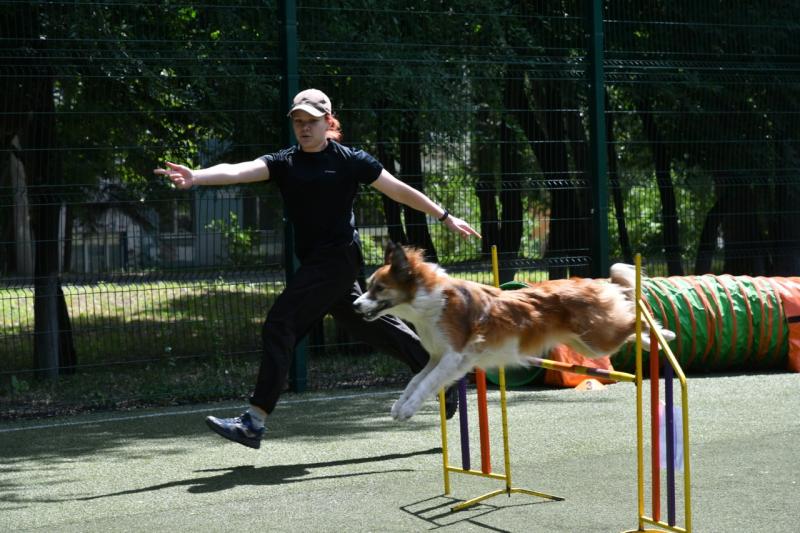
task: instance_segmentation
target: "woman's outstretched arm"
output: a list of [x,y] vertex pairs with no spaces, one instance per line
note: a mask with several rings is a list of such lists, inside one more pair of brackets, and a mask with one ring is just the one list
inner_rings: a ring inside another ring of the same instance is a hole
[[[390,173],[384,169],[378,179],[371,184],[374,188],[396,201],[420,211],[440,220],[451,230],[465,238],[472,236],[482,236],[465,221],[451,214],[434,202],[424,194],[399,180]],[[444,220],[440,219],[445,216]]]
[[232,164],[226,163],[216,165],[208,168],[193,170],[183,165],[166,162],[166,168],[156,168],[153,173],[166,176],[180,189],[186,189],[196,185],[224,185],[269,180],[269,171],[266,163],[260,159],[255,160]]

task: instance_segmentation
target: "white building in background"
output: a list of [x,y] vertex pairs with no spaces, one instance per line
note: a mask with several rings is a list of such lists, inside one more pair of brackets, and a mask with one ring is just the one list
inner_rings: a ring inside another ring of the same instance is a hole
[[[238,187],[204,188],[190,191],[183,197],[126,206],[116,206],[112,203],[106,208],[101,200],[92,219],[75,218],[73,223],[70,259],[69,272],[85,273],[145,271],[152,269],[191,267],[203,268],[226,266],[228,258],[227,241],[221,233],[208,227],[213,220],[220,220],[230,224],[231,213],[235,214],[240,224],[253,229],[256,235],[252,253],[265,263],[281,263],[283,251],[283,233],[281,227],[275,228],[275,214],[266,213],[259,198],[245,193]],[[66,208],[63,207],[61,221],[61,236],[65,233]]]

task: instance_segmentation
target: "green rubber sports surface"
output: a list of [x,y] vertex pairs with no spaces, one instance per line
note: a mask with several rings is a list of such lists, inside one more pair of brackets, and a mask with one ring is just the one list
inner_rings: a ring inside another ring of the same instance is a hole
[[[0,425],[0,531],[122,532],[191,531],[404,531],[616,532],[636,528],[634,384],[619,383],[598,391],[579,392],[571,389],[510,391],[508,407],[513,485],[567,497],[565,502],[547,502],[520,494],[489,499],[473,509],[454,514],[447,511],[452,504],[495,489],[500,482],[467,476],[452,477],[453,494],[443,496],[437,404],[431,401],[410,421],[398,424],[387,415],[398,390],[334,397],[315,394],[287,395],[269,421],[270,432],[259,451],[225,441],[205,428],[204,415],[226,416],[240,413],[241,405],[223,404],[87,415]],[[796,532],[800,493],[800,417],[800,374],[764,374],[689,378],[695,532]],[[490,424],[499,418],[497,391],[489,391]]]

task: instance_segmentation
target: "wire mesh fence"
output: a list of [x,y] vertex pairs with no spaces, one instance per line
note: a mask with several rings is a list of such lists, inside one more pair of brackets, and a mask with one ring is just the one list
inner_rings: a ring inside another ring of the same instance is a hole
[[[57,402],[75,373],[90,387],[97,406],[140,398],[193,399],[246,394],[258,363],[261,321],[285,282],[288,252],[283,207],[277,189],[268,183],[177,191],[151,171],[168,159],[196,167],[250,160],[287,144],[285,80],[296,70],[301,88],[316,86],[330,95],[348,144],[367,149],[389,170],[480,230],[483,240],[461,240],[422,214],[403,208],[365,187],[354,205],[368,272],[381,263],[387,240],[415,244],[455,274],[490,283],[489,248],[498,246],[502,281],[590,274],[602,260],[628,260],[641,251],[651,274],[719,273],[792,276],[800,272],[798,85],[800,78],[798,7],[787,3],[605,2],[417,2],[238,2],[77,2],[0,0],[0,339],[0,388],[4,402]],[[354,342],[328,316],[308,337],[310,388],[400,383],[409,375],[403,366]],[[604,88],[602,149],[604,165],[592,150],[592,86]],[[604,38],[599,71],[592,69],[590,21],[599,15]],[[609,199],[599,215],[592,203],[604,189]],[[598,238],[593,232],[604,218],[610,230]],[[135,386],[124,390],[122,375]]]

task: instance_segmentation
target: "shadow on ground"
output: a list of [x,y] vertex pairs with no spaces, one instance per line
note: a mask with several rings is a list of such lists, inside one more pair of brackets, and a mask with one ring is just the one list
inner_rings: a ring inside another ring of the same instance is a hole
[[[207,414],[233,416],[241,413],[243,405],[209,405],[207,411],[158,415],[119,413],[119,420],[92,421],[92,417],[81,421],[71,421],[70,431],[64,431],[56,424],[48,430],[46,439],[41,438],[41,428],[10,430],[0,431],[0,443],[6,467],[18,462],[47,458],[67,460],[100,452],[111,453],[121,450],[136,441],[151,441],[155,446],[160,440],[166,444],[177,443],[172,450],[154,446],[154,454],[183,453],[182,440],[188,445],[195,439],[204,439],[212,436],[203,420]],[[389,415],[389,409],[396,393],[392,392],[358,398],[349,397],[346,401],[329,398],[322,399],[312,408],[305,402],[281,404],[268,421],[268,439],[279,438],[286,433],[299,440],[340,442],[344,438],[397,428],[397,423]],[[420,430],[420,424],[408,424],[408,430]],[[139,450],[137,457],[143,457]]]
[[510,531],[483,523],[480,519],[500,510],[506,510],[518,507],[527,507],[557,502],[546,500],[540,500],[518,504],[509,504],[505,502],[499,507],[486,502],[482,502],[472,507],[456,512],[451,510],[452,506],[464,502],[447,495],[440,495],[401,506],[400,510],[415,517],[420,520],[429,524],[431,529],[435,529],[454,526],[459,527],[465,527],[467,523],[488,531],[504,532]]
[[398,454],[388,454],[324,462],[266,466],[258,467],[247,465],[226,468],[198,470],[194,473],[209,473],[204,477],[193,477],[145,487],[83,497],[55,499],[38,499],[24,500],[11,495],[0,497],[0,502],[17,503],[47,503],[71,501],[86,501],[119,496],[124,496],[152,492],[177,487],[186,486],[189,493],[200,494],[224,491],[243,486],[266,486],[322,480],[412,471],[408,469],[393,468],[363,471],[353,473],[335,474],[314,473],[314,471],[343,466],[385,462],[419,456],[441,454],[441,448],[432,448],[427,450]]

